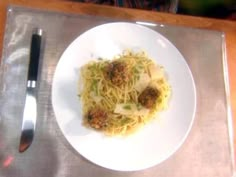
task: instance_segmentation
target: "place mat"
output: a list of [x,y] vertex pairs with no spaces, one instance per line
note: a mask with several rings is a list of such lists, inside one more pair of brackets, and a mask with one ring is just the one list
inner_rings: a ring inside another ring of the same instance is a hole
[[[128,21],[123,19],[116,19],[92,16],[70,14],[33,9],[15,6],[9,6],[7,13],[7,17],[3,49],[3,56],[1,61],[0,92],[0,177],[7,177],[14,176],[21,177],[55,177],[53,176],[87,177],[91,176],[96,177],[100,176],[107,177],[119,176],[136,177],[158,176],[161,177],[228,177],[233,176],[234,170],[232,128],[232,119],[230,113],[227,71],[227,62],[225,50],[225,38],[224,33],[218,31],[206,30],[161,24],[156,23],[132,22],[142,24],[162,34],[174,44],[183,55],[191,70],[195,81],[197,93],[197,107],[195,121],[189,135],[181,148],[172,156],[167,160],[160,164],[146,170],[131,172],[121,172],[106,169],[89,162],[73,149],[63,136],[57,124],[52,107],[51,100],[51,90],[53,75],[57,64],[61,55],[68,45],[78,36],[87,30],[98,25],[110,22],[123,21]],[[23,153],[18,153],[18,148],[20,136],[25,93],[26,79],[27,74],[31,34],[33,27],[42,27],[45,32],[43,39],[43,46],[40,67],[38,98],[39,98],[38,115],[35,136],[33,143],[27,151]]]

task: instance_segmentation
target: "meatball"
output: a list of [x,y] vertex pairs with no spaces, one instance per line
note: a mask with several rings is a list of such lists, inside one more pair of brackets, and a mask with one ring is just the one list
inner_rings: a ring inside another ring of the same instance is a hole
[[89,111],[87,116],[88,120],[88,124],[93,128],[98,129],[102,129],[106,127],[107,125],[107,116],[108,118],[106,111],[105,111],[100,108],[94,108]]
[[138,100],[141,105],[149,109],[150,109],[151,107],[152,109],[155,104],[157,100],[160,95],[159,89],[158,91],[156,88],[148,87],[139,95]]
[[129,75],[126,63],[119,61],[115,61],[109,64],[108,65],[105,71],[106,78],[110,80],[114,85],[121,86],[123,84],[128,82],[129,76]]

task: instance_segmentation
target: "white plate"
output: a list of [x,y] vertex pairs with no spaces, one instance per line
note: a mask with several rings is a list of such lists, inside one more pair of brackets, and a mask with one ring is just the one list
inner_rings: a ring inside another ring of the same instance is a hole
[[[173,44],[160,34],[150,29],[140,25],[129,23],[109,23],[91,29],[81,35],[72,42],[62,55],[56,69],[53,81],[52,92],[52,102],[56,118],[60,128],[67,140],[76,151],[92,162],[100,166],[114,170],[125,171],[131,171],[144,169],[158,164],[170,157],[183,143],[187,136],[191,128],[194,119],[196,103],[196,93],[193,78],[189,68],[183,57]],[[160,114],[160,118],[153,121],[144,126],[144,128],[130,136],[126,137],[108,137],[95,131],[85,128],[82,124],[82,116],[81,103],[77,95],[77,90],[79,67],[85,64],[93,58],[104,57],[112,58],[114,55],[119,54],[125,49],[144,50],[161,65],[164,67],[168,75],[168,80],[172,88],[172,94],[168,109]]]

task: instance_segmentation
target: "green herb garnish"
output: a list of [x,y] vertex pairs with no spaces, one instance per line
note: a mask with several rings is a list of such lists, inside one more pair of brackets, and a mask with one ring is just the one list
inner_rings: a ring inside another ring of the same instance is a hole
[[127,110],[131,110],[131,106],[130,105],[126,105],[122,107]]
[[130,122],[131,122],[131,120],[127,118],[121,120],[121,125],[124,125]]
[[97,80],[93,80],[93,81],[91,85],[91,90],[95,92],[96,94],[97,96],[98,94],[98,88],[97,84],[98,86],[98,81]]
[[140,110],[142,109],[142,105],[139,103],[137,103],[137,109]]
[[135,74],[139,74],[140,72],[135,66],[133,69],[133,73]]

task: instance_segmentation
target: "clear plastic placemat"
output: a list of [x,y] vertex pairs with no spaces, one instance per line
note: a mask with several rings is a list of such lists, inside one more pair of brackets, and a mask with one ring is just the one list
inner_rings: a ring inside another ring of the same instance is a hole
[[[109,170],[96,165],[86,160],[71,147],[62,134],[57,124],[53,111],[51,101],[51,92],[52,80],[55,69],[61,55],[67,46],[78,36],[87,30],[97,25],[109,22],[120,21],[125,21],[127,20],[90,16],[69,14],[45,11],[14,6],[8,8],[3,50],[3,56],[1,61],[0,94],[0,177],[36,177],[111,177],[115,176],[140,177],[147,177],[151,176],[166,177],[231,177],[234,173],[233,146],[231,117],[229,113],[230,107],[227,101],[228,95],[227,69],[226,65],[225,42],[225,38],[223,32],[215,31],[173,26],[162,24],[145,24],[149,27],[162,34],[175,45],[185,58],[193,74],[196,86],[197,94],[197,108],[195,120],[191,131],[187,139],[178,151],[167,160],[160,164],[145,170],[133,172],[122,172]],[[38,92],[39,103],[38,106],[38,114],[35,136],[33,143],[27,151],[23,153],[18,153],[18,147],[19,143],[25,94],[26,78],[27,74],[31,34],[33,27],[41,27],[45,32],[43,39],[43,46],[40,67],[40,84]]]

